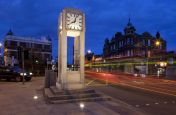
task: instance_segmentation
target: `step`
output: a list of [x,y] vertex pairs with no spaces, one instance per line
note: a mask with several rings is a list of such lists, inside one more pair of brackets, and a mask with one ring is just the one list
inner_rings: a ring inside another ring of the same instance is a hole
[[111,98],[107,96],[100,93],[96,93],[93,89],[93,93],[91,89],[90,93],[87,93],[90,91],[85,90],[88,92],[84,93],[83,92],[85,91],[76,91],[76,93],[73,91],[70,92],[73,94],[63,94],[65,93],[55,94],[53,93],[50,88],[44,88],[44,95],[47,103],[68,103],[79,102],[84,101],[82,102],[93,101],[103,101],[110,100]]
[[76,99],[62,100],[50,100],[49,103],[52,104],[58,104],[71,103],[85,102],[89,102],[102,101],[110,101],[111,99],[111,98],[107,96],[103,96],[101,97],[87,98]]
[[96,93],[91,93],[89,94],[84,94],[74,95],[76,94],[72,95],[53,95],[55,96],[51,95],[50,97],[48,94],[48,99],[53,100],[63,100],[76,99],[87,98],[100,97],[103,95]]
[[91,89],[87,89],[75,90],[68,90],[62,91],[57,88],[58,87],[52,86],[50,88],[53,93],[54,94],[58,95],[67,94],[79,94],[84,93],[82,94],[89,93],[95,93],[95,90]]
[[51,97],[55,95],[51,92],[50,88],[44,88],[44,96],[48,97],[49,95]]

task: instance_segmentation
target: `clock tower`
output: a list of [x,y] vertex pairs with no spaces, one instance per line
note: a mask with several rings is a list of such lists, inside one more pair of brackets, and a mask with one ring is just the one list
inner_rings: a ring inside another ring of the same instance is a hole
[[[58,78],[56,84],[57,88],[67,90],[77,89],[81,89],[84,88],[84,65],[85,41],[85,16],[83,12],[77,9],[65,8],[61,13],[59,18],[58,33],[58,74]],[[67,37],[73,37],[74,39],[74,63],[75,69],[70,70],[68,69],[67,68]]]

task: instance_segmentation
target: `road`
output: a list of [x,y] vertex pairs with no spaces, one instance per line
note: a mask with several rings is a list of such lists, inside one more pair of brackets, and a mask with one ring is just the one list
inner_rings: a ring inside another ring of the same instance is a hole
[[[175,92],[176,86],[176,82],[174,81],[160,79],[150,78],[142,78],[125,75],[120,75],[122,74],[117,75],[102,73],[86,72],[86,77],[91,81],[87,84],[89,85],[94,84],[103,84],[101,85],[94,85],[94,88],[107,94],[116,99],[118,99],[124,102],[142,110],[146,112],[147,114],[152,115],[176,115],[176,90]],[[101,79],[101,83],[96,81]],[[106,85],[109,84],[108,86]]]

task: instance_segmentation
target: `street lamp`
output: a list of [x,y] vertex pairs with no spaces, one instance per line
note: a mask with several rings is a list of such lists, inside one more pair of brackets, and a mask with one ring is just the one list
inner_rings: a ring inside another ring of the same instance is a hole
[[88,53],[89,54],[93,52],[90,50],[87,51]]
[[157,47],[160,46],[161,43],[158,39],[155,43],[155,44]]
[[1,52],[2,44],[0,41],[0,55],[1,57]]
[[159,62],[159,66],[160,66],[159,70],[157,70],[157,75],[159,78],[161,71],[162,73],[164,69],[164,72],[167,65],[167,62]]
[[34,61],[38,64],[39,61],[38,60]]
[[2,47],[2,43],[0,43],[0,47]]

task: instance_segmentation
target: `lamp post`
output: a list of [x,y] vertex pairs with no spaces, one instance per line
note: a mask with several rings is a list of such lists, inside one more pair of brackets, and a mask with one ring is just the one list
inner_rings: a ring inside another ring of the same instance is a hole
[[0,41],[0,56],[2,56],[1,51],[2,47],[2,43]]
[[167,66],[167,62],[160,62],[158,63],[160,68],[159,69],[158,71],[157,69],[157,74],[158,78],[160,76],[160,72],[162,74],[161,72],[165,72],[166,70],[165,69]]
[[[156,40],[155,43],[156,48],[159,48],[161,44],[162,43],[158,40]],[[157,68],[157,75],[159,79],[160,74],[160,70],[161,69]],[[161,63],[159,63],[159,66],[161,66]],[[158,52],[158,49],[157,50]]]
[[0,41],[0,65],[3,64],[2,53],[1,51],[2,47],[2,43]]

